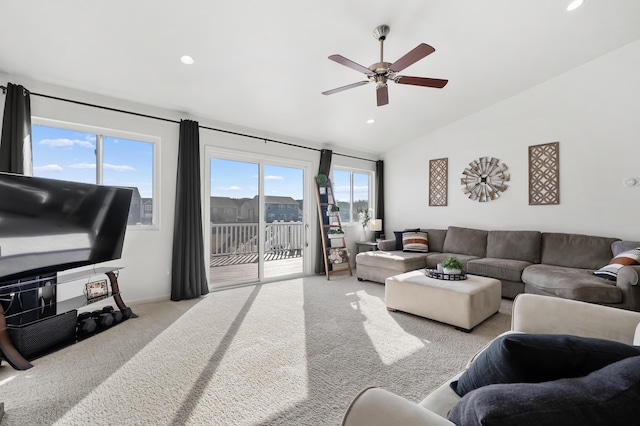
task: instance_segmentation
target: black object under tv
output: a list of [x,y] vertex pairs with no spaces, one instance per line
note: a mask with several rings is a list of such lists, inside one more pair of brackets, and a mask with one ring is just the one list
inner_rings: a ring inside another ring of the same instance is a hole
[[132,189],[57,180],[4,173],[0,173],[0,288],[15,285],[16,280],[121,258],[132,193]]

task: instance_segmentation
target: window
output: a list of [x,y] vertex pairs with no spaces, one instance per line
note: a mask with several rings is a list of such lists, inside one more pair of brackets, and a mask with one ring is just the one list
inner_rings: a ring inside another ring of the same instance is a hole
[[154,193],[154,174],[155,154],[157,138],[111,130],[101,129],[67,123],[62,123],[34,118],[32,128],[32,143],[33,175],[38,177],[131,188],[133,192],[128,221],[128,225],[154,225],[153,205]]
[[373,208],[370,202],[372,198],[371,194],[372,188],[372,172],[359,172],[347,170],[334,169],[332,182],[334,191],[335,201],[340,206],[340,218],[342,222],[359,222],[358,209],[369,209]]

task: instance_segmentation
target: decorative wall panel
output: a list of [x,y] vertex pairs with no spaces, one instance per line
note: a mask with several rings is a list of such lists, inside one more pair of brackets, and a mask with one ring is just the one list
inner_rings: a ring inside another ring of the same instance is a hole
[[429,165],[429,206],[447,206],[448,198],[448,158],[430,160]]
[[545,144],[529,146],[529,205],[552,205],[559,204],[559,142],[554,142]]

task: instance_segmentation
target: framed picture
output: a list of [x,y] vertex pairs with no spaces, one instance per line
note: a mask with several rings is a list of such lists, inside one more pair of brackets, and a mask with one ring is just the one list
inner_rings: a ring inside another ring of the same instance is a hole
[[102,297],[108,295],[108,289],[107,280],[103,278],[103,280],[87,283],[85,287],[85,292],[87,299],[91,300],[92,299]]

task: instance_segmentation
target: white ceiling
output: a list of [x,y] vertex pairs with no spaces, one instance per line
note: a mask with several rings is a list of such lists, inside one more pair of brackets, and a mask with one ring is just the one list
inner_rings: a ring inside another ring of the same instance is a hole
[[[22,77],[171,109],[254,131],[254,135],[378,154],[518,93],[640,38],[640,0],[587,0],[576,12],[565,11],[570,0],[252,0],[55,0],[0,0],[0,71],[10,75],[14,84]],[[379,61],[379,43],[372,35],[373,28],[384,23],[392,28],[385,44],[385,61],[393,62],[423,41],[437,50],[400,74],[450,79],[443,90],[389,83],[389,105],[377,108],[373,83],[325,97],[321,92],[365,79],[362,74],[327,59],[329,55],[338,53],[366,67]],[[192,66],[183,65],[178,59],[186,53],[196,60]],[[370,126],[364,122],[371,117],[377,121]]]

